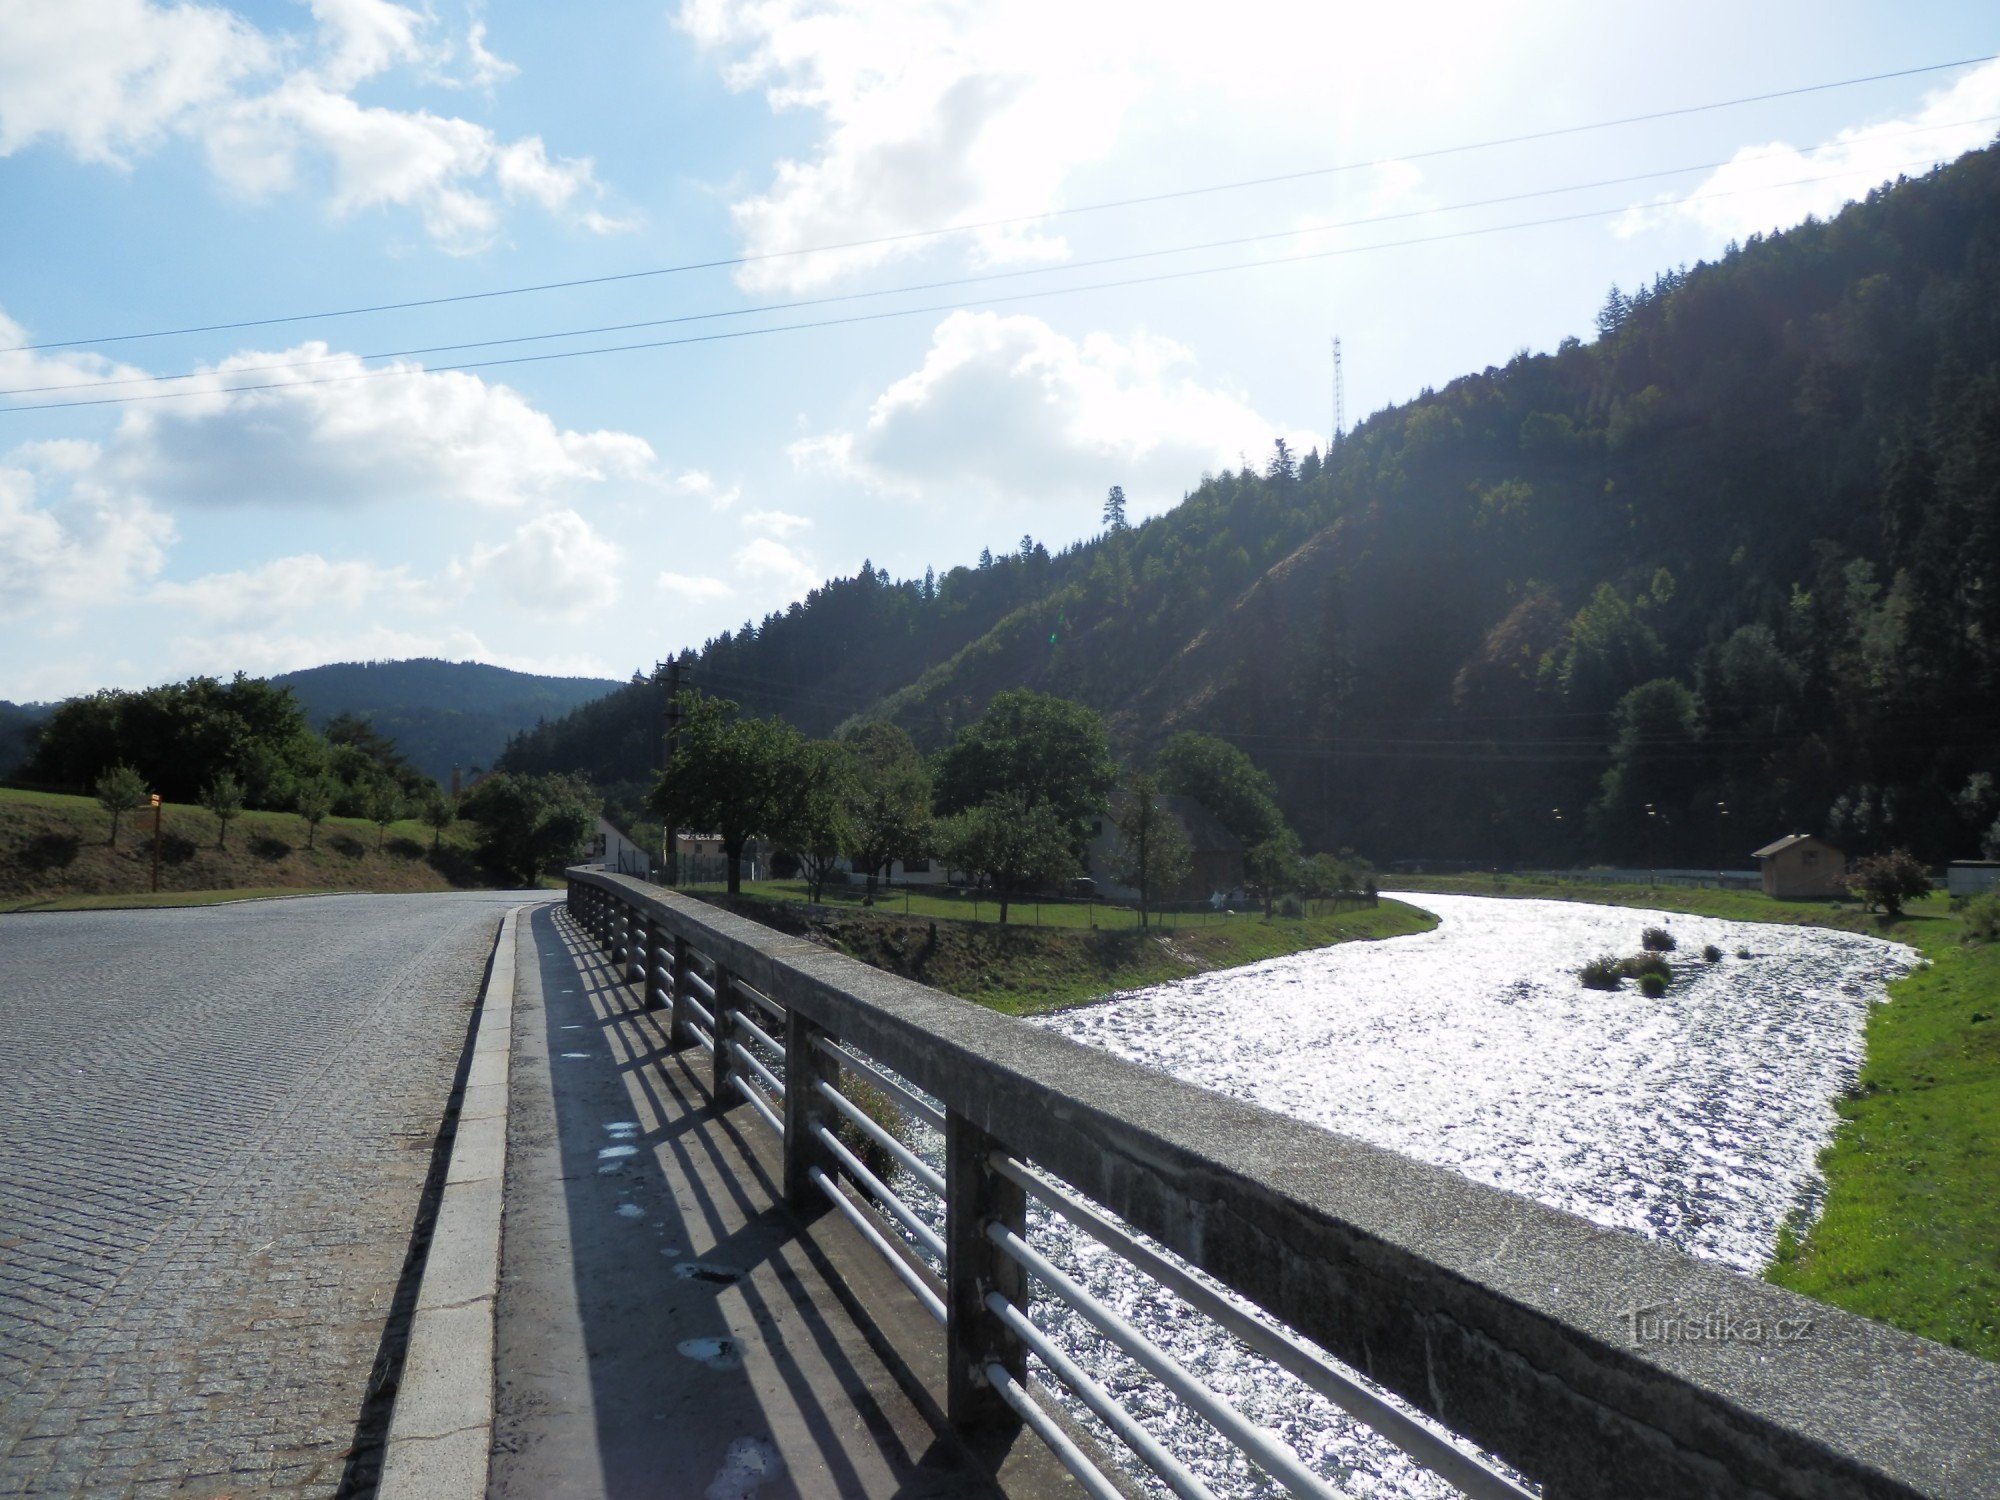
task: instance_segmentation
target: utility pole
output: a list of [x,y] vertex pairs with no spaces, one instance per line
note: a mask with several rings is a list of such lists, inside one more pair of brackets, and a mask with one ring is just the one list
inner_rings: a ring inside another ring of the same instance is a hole
[[[682,713],[678,700],[685,682],[685,652],[671,659],[665,667],[666,703],[662,766],[672,759],[681,729]],[[662,829],[664,876],[668,886],[678,885],[678,864],[677,831],[669,825]]]
[[1344,439],[1344,380],[1341,338],[1336,335],[1331,340],[1333,403],[1333,433],[1328,453]]

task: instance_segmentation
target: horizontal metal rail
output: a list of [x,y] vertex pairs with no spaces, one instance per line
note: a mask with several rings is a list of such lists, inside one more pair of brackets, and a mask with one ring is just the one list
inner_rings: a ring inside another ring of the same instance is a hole
[[785,1015],[785,1007],[739,977],[736,981],[737,989],[773,1017],[782,1020]]
[[1004,1225],[988,1224],[987,1238],[1012,1259],[1053,1288],[1108,1339],[1156,1377],[1207,1422],[1293,1494],[1312,1500],[1340,1500],[1339,1493],[1304,1465],[1295,1452],[1271,1436],[1207,1388],[1174,1359]]
[[891,1267],[924,1308],[941,1326],[947,1322],[947,1308],[937,1291],[924,1281],[920,1272],[891,1242],[864,1208],[854,1203],[838,1184],[822,1167],[809,1168],[808,1176],[826,1195],[835,1207],[888,1261]]
[[685,977],[688,985],[704,998],[712,1006],[717,1002],[714,986],[698,972],[694,965],[689,965],[685,971]]
[[698,1044],[713,1056],[715,1050],[715,1043],[713,1038],[706,1030],[691,1022],[687,1022],[687,1029],[694,1037]]
[[913,1090],[872,1063],[836,1044],[830,1038],[820,1036],[817,1043],[823,1053],[843,1067],[861,1076],[884,1092],[907,1114],[941,1133],[946,1129],[944,1113]]
[[829,1100],[843,1115],[895,1157],[897,1161],[935,1195],[942,1199],[946,1191],[944,1177],[864,1112],[832,1084],[822,1080],[816,1085],[818,1092]]
[[1017,1306],[998,1292],[989,1292],[984,1299],[986,1307],[1037,1356],[1062,1382],[1160,1477],[1180,1500],[1215,1500],[1214,1493],[1163,1447],[1116,1399],[1047,1337]]
[[731,1084],[748,1100],[763,1119],[782,1140],[784,1133],[783,1123],[767,1102],[752,1085],[739,1074],[731,1073],[729,1077]]
[[821,1125],[814,1130],[817,1137],[856,1182],[874,1196],[920,1244],[941,1262],[945,1259],[945,1248],[942,1238],[896,1194],[889,1188],[825,1126]]
[[990,1158],[994,1169],[1202,1313],[1213,1319],[1254,1351],[1280,1366],[1475,1500],[1534,1500],[1532,1494],[1328,1363],[1284,1329],[1248,1313],[1140,1241],[1081,1198],[1035,1169],[999,1151]]
[[692,1016],[710,1031],[715,1030],[715,1017],[709,1010],[690,996],[682,996],[683,1002]]
[[731,1040],[730,1047],[735,1056],[753,1070],[773,1095],[782,1100],[785,1094],[785,1084],[748,1049],[738,1042]]
[[[732,1010],[728,1013],[742,1028],[748,1032],[760,1043],[774,1052],[781,1061],[786,1057],[786,1050],[784,1045],[776,1040],[740,1010]],[[738,990],[746,988],[739,985]]]
[[984,1373],[1002,1399],[1050,1448],[1061,1463],[1095,1500],[1125,1500],[1123,1492],[1108,1479],[1001,1364],[994,1362],[986,1365]]

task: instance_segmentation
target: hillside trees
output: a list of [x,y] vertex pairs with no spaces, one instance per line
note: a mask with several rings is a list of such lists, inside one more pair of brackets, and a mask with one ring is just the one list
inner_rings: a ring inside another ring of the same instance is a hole
[[853,726],[842,737],[852,755],[854,768],[847,808],[849,839],[846,849],[854,868],[864,873],[872,899],[878,875],[886,872],[895,861],[911,861],[927,852],[930,837],[932,788],[929,770],[908,734],[893,724],[877,720]]
[[681,696],[682,720],[675,747],[648,803],[670,831],[713,832],[720,837],[728,866],[727,887],[731,894],[740,893],[742,853],[750,838],[781,826],[788,812],[805,741],[797,730],[778,718],[754,719],[738,718],[736,702],[686,692]]
[[1070,823],[1063,819],[1052,802],[1035,800],[1023,791],[1005,790],[940,821],[935,839],[940,852],[950,864],[985,879],[993,888],[1000,907],[1000,923],[1007,923],[1010,901],[1018,894],[1051,886],[1075,873],[1077,866]]
[[593,828],[600,803],[587,784],[577,778],[557,775],[531,776],[498,773],[485,777],[462,800],[459,813],[478,827],[476,846],[482,858],[494,870],[522,887],[532,886],[544,868],[573,856]]
[[1170,891],[1187,876],[1192,865],[1190,841],[1176,817],[1159,802],[1160,784],[1154,776],[1143,773],[1130,778],[1116,820],[1122,846],[1115,878],[1137,890],[1141,928],[1147,927],[1151,900],[1164,891]]
[[936,757],[934,778],[939,809],[956,814],[1008,796],[1025,805],[1047,806],[1073,843],[1080,846],[1118,777],[1104,726],[1098,714],[1084,705],[1027,689],[1012,689],[995,694],[978,720],[964,728]]

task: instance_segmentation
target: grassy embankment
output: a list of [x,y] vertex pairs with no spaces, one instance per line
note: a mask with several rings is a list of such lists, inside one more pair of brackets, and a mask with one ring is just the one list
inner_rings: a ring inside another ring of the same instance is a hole
[[[1294,918],[1267,918],[1255,913],[1175,914],[1172,927],[1139,929],[1135,913],[1117,906],[1044,903],[1036,926],[1033,903],[1016,903],[1004,928],[993,900],[910,891],[906,916],[903,890],[874,908],[862,908],[860,887],[827,888],[819,907],[807,907],[803,882],[746,882],[738,910],[788,931],[808,932],[863,961],[1012,1014],[1031,1014],[1073,1006],[1116,992],[1353,940],[1382,938],[1431,929],[1436,919],[1402,903]],[[717,887],[693,891],[722,905],[730,902]]]
[[163,810],[159,894],[151,894],[152,820],[150,809],[122,814],[115,847],[109,841],[110,817],[93,798],[0,789],[0,911],[206,904],[219,901],[333,890],[402,891],[445,890],[488,883],[471,850],[472,830],[462,824],[448,828],[436,856],[430,853],[432,830],[417,821],[392,822],[385,831],[360,819],[327,818],[308,850],[306,823],[294,814],[247,811],[230,820],[225,844],[220,848],[215,816],[198,807],[169,803]]
[[1829,1189],[1823,1212],[1802,1236],[1782,1231],[1766,1278],[1803,1294],[1991,1359],[2000,1360],[2000,943],[1965,944],[1963,922],[1939,895],[1913,904],[1900,921],[1888,922],[1853,903],[1775,901],[1759,893],[1532,881],[1510,875],[1397,880],[1398,889],[1562,899],[1645,907],[1738,920],[1826,926],[1881,936],[1914,946],[1930,963],[1890,986],[1890,1003],[1873,1007],[1867,1021],[1865,1061],[1855,1088],[1835,1103],[1842,1123],[1819,1161]]

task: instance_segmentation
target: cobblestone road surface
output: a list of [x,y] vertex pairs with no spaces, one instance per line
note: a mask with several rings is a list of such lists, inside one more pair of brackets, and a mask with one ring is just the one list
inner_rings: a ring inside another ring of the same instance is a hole
[[499,918],[519,893],[328,897],[197,909],[0,916],[0,1495],[179,1496],[330,1495],[338,1491],[429,1168],[433,1143]]

